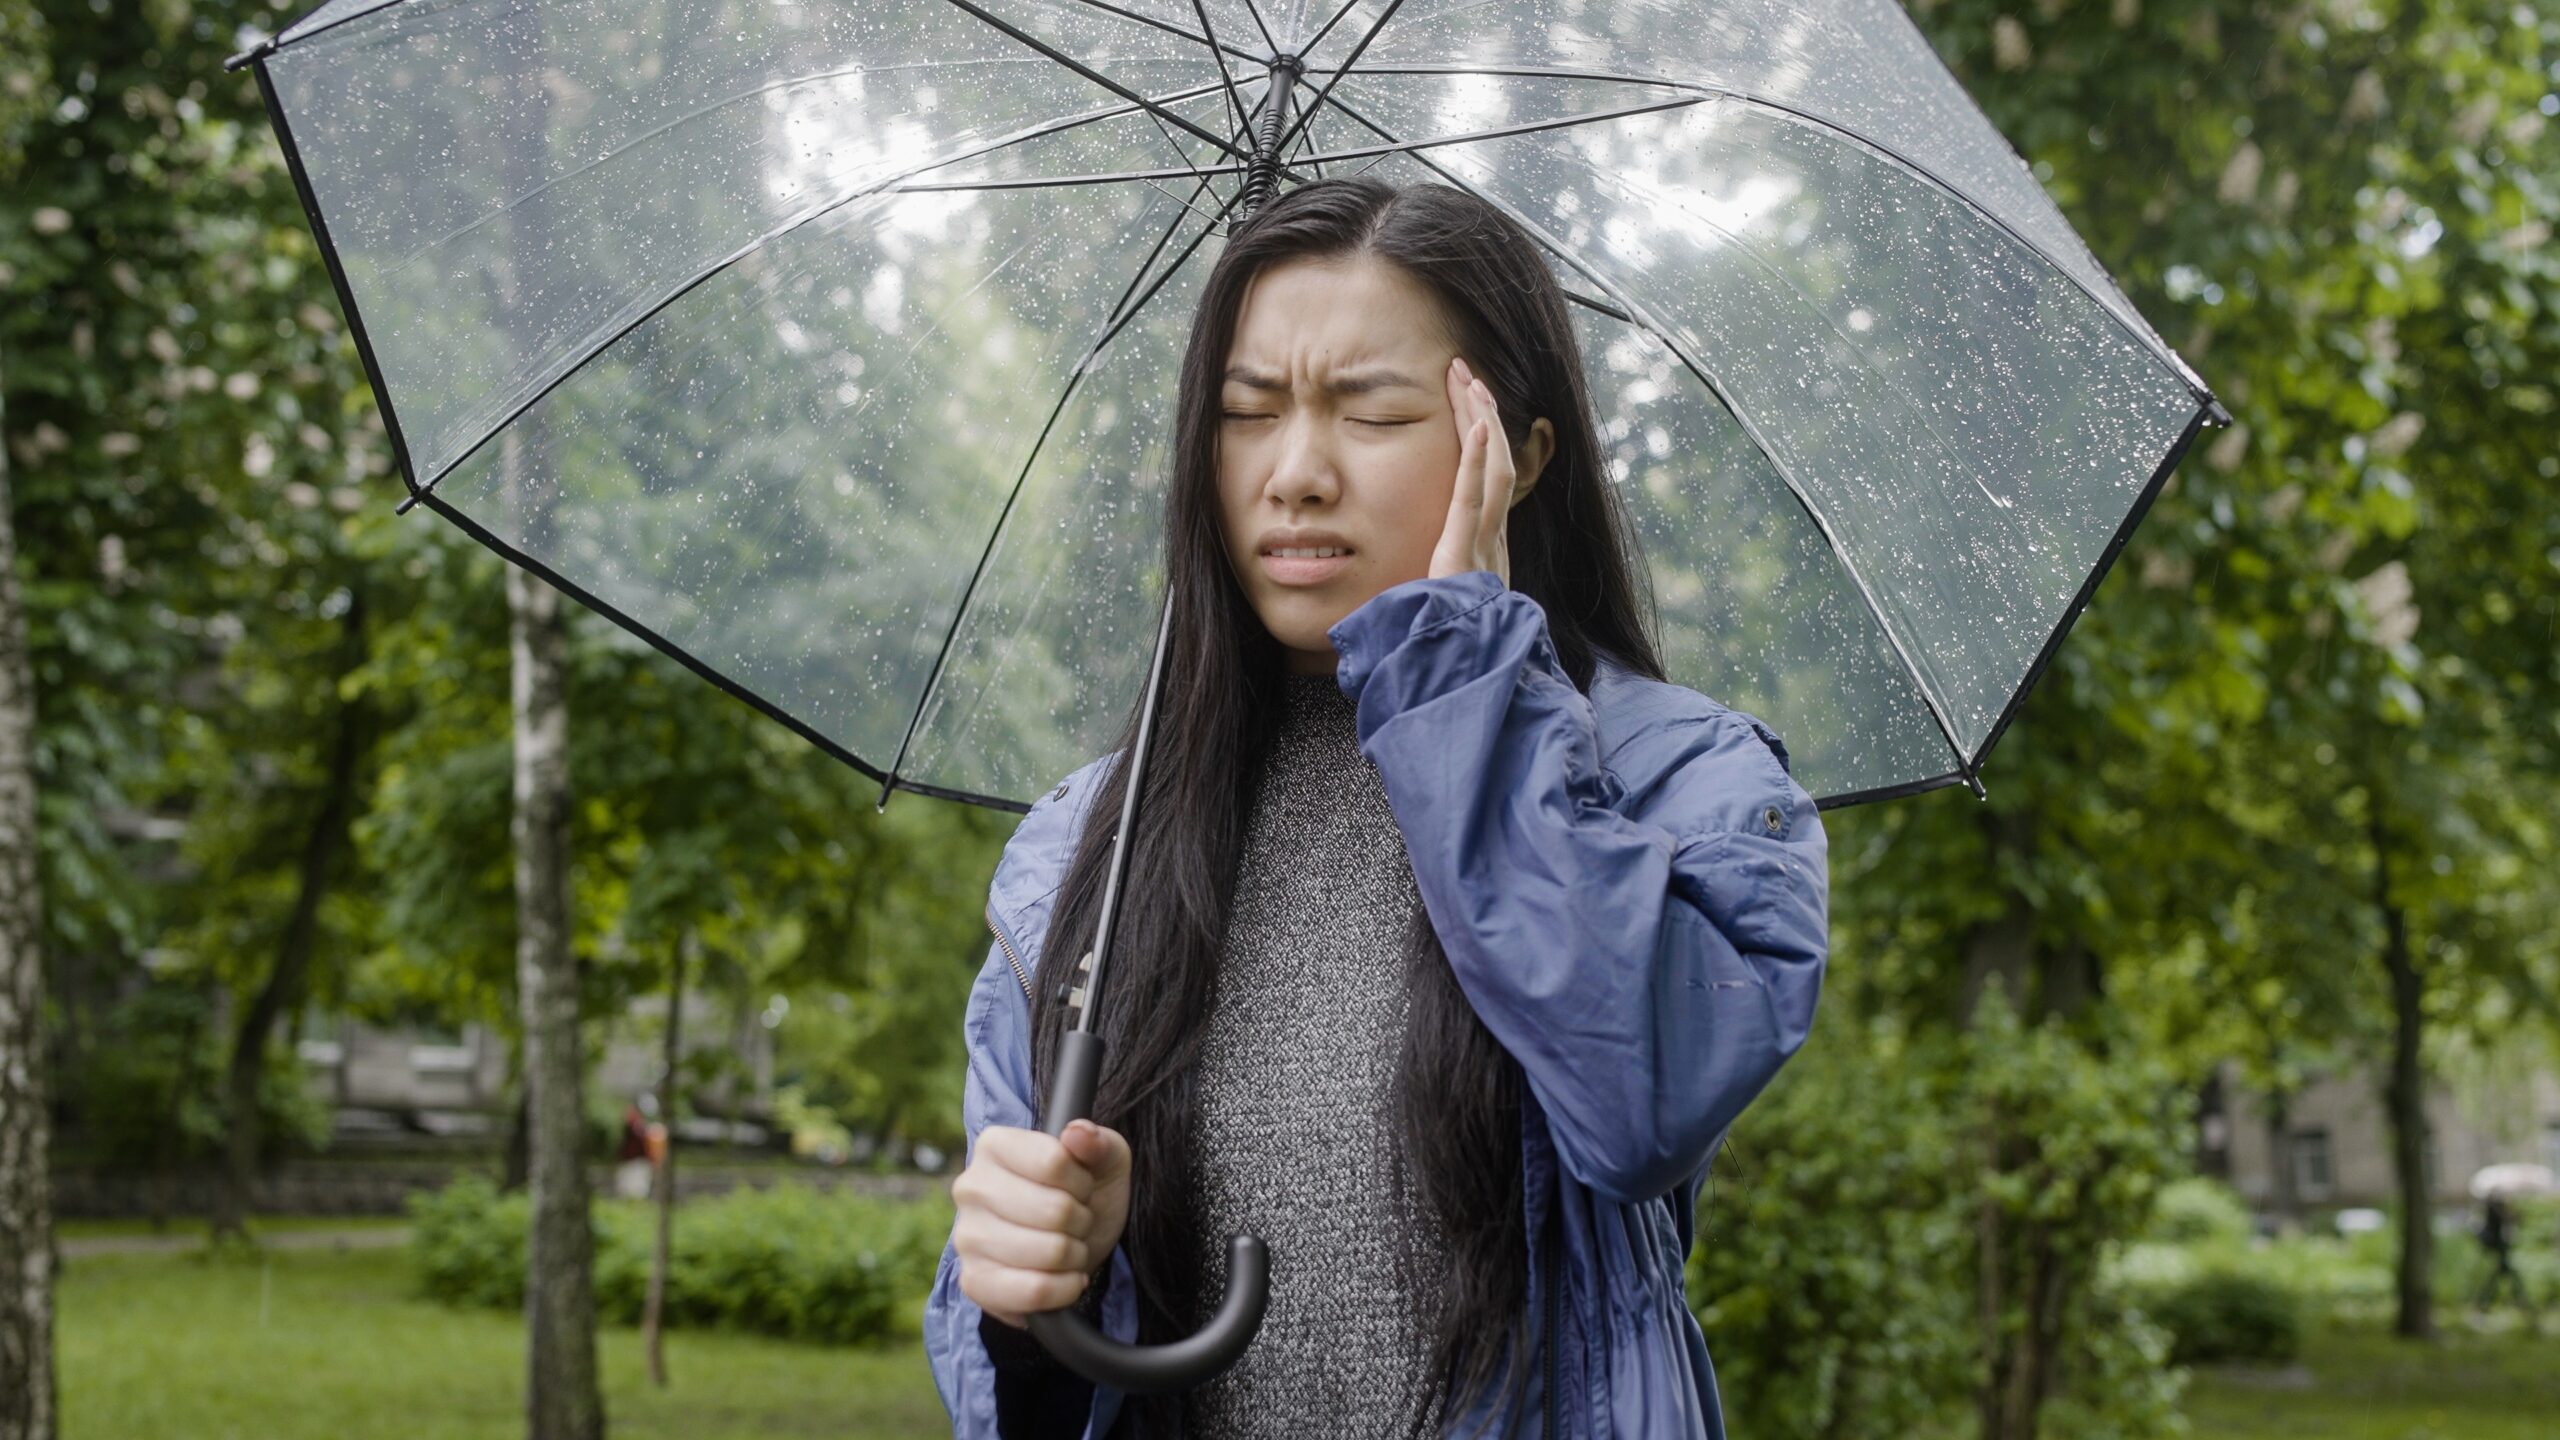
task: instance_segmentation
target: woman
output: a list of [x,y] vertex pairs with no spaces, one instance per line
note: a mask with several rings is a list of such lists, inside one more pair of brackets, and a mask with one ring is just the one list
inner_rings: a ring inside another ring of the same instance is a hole
[[[1712,1371],[1681,1286],[1698,1187],[1728,1125],[1807,1035],[1827,954],[1825,836],[1775,737],[1753,719],[1665,681],[1637,608],[1633,548],[1606,479],[1563,296],[1526,233],[1463,191],[1347,177],[1289,190],[1232,233],[1205,284],[1180,380],[1165,559],[1178,611],[1098,1025],[1110,1048],[1092,1117],[1053,1139],[1035,1129],[1077,957],[1090,949],[1136,714],[1115,747],[1032,806],[996,869],[988,912],[997,939],[967,1005],[969,1164],[951,1188],[959,1212],[926,1315],[928,1353],[959,1436],[1721,1436]],[[1020,1327],[1026,1313],[1080,1303],[1114,1339],[1156,1344],[1193,1333],[1216,1306],[1226,1235],[1244,1229],[1271,1244],[1272,1298],[1257,1340],[1231,1369],[1187,1395],[1126,1396],[1065,1372]]]

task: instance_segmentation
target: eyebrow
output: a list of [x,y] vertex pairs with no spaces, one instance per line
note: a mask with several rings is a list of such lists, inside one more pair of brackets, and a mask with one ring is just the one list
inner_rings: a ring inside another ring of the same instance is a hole
[[[1321,387],[1328,393],[1336,395],[1357,395],[1384,388],[1401,387],[1420,389],[1424,387],[1399,371],[1374,369],[1338,375]],[[1229,367],[1224,376],[1225,381],[1261,390],[1284,391],[1289,388],[1285,380],[1263,374],[1241,365]]]

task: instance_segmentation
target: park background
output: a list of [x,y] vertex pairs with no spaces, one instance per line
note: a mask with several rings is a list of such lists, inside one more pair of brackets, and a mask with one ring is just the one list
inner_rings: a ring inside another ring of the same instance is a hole
[[[0,1113],[50,1121],[51,1216],[25,1175],[0,1175],[14,1245],[57,1223],[63,1258],[51,1309],[61,1434],[79,1439],[554,1433],[527,1380],[623,1436],[929,1436],[945,1427],[916,1336],[960,1142],[961,1000],[990,940],[980,907],[1011,816],[910,797],[878,812],[875,786],[594,616],[511,589],[502,563],[427,516],[393,517],[400,486],[354,350],[250,79],[220,65],[292,12],[237,0],[0,0],[0,509],[13,541],[0,740],[37,807],[0,891],[12,984],[41,971],[43,1007],[0,1036]],[[2547,1437],[2560,1404],[2560,1339],[2468,1299],[2486,1271],[2462,1186],[2478,1164],[2560,1160],[2560,503],[2559,9],[2548,0],[1914,0],[1910,13],[2121,284],[2233,412],[2172,479],[1986,769],[1987,802],[1958,789],[1831,814],[1835,956],[1813,1039],[1735,1129],[1702,1198],[1690,1284],[1737,1437]],[[591,1171],[599,1368],[522,1322],[525,1174],[549,1154]],[[609,1197],[624,1106],[669,1078],[677,1173],[661,1386],[637,1334],[656,1226],[648,1203]],[[548,825],[519,816],[511,641],[531,635],[567,717]],[[528,1023],[574,1027],[586,1054],[582,1115],[528,1116],[519,1060]],[[2529,1207],[2519,1264],[2545,1306],[2560,1306],[2560,1213]],[[523,967],[573,979],[574,1008],[527,1016]]]

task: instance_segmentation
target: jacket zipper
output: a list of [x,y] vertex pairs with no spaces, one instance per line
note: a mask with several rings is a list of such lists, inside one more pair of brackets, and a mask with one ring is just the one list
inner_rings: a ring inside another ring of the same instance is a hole
[[1027,1001],[1033,1000],[1033,989],[1029,978],[1010,943],[995,919],[994,913],[991,906],[985,914],[991,930],[1019,982]]

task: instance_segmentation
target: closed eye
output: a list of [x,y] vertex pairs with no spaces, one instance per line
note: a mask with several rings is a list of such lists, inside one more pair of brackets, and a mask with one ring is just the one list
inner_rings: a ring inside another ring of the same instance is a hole
[[[1410,420],[1383,420],[1360,417],[1349,417],[1353,423],[1383,428],[1387,428],[1412,424],[1417,422]],[[1273,418],[1267,415],[1249,412],[1222,411],[1221,418],[1232,420],[1257,420]]]

